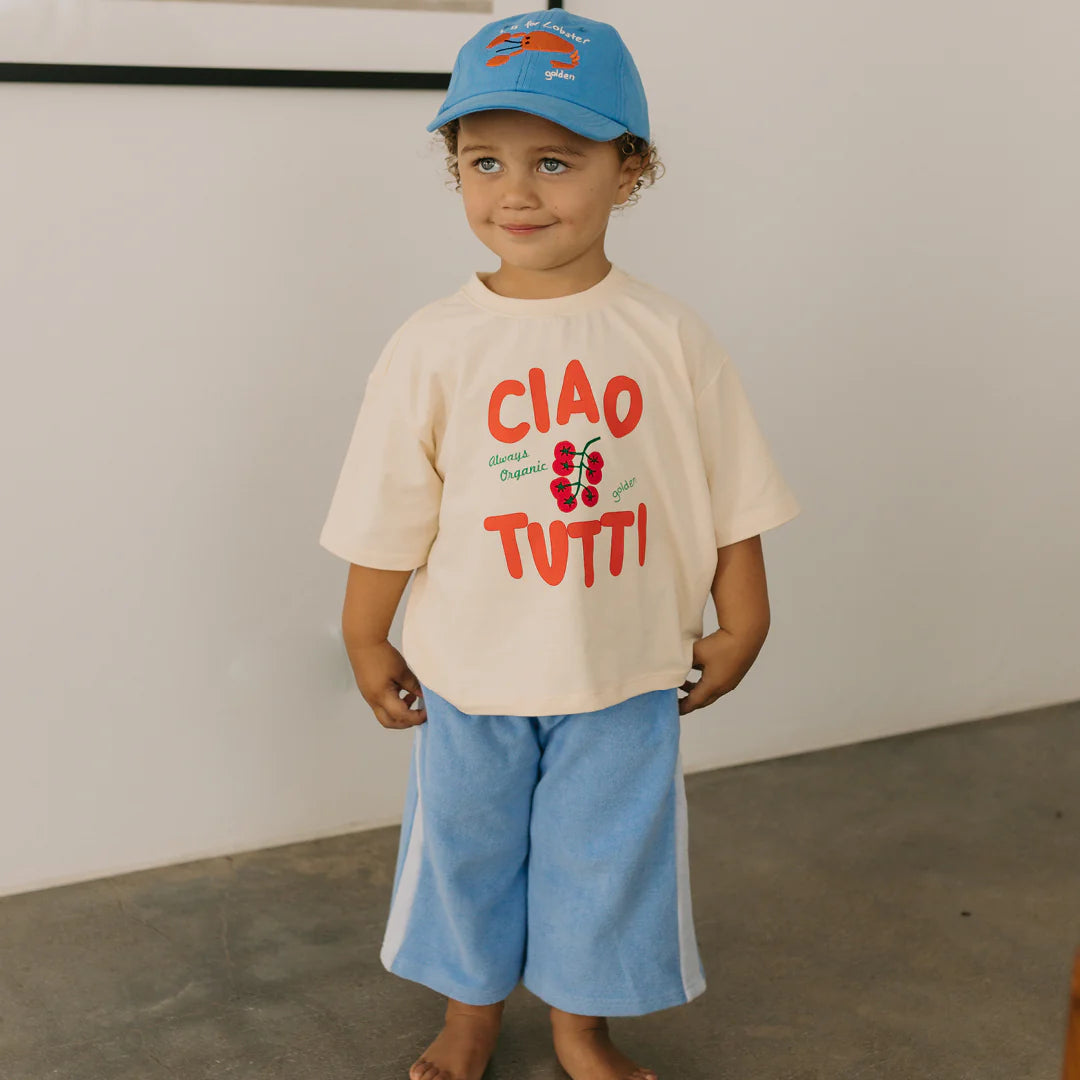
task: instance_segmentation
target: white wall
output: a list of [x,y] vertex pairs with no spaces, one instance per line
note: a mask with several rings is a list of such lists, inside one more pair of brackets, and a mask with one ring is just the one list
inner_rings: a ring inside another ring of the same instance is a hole
[[[10,893],[400,821],[411,735],[380,728],[355,687],[338,630],[346,567],[316,542],[368,371],[387,336],[412,310],[498,263],[472,236],[425,127],[442,92],[0,84],[0,252],[3,637],[0,643],[0,892]],[[575,11],[616,22],[639,62],[667,175],[608,230],[612,261],[699,307],[737,362],[777,458],[806,509],[797,520],[765,536],[774,626],[756,665],[736,691],[682,721],[687,771],[769,758],[1080,697],[1080,605],[1077,416],[1080,343],[1076,5],[938,4],[666,4],[664,24],[641,2],[571,2]]]

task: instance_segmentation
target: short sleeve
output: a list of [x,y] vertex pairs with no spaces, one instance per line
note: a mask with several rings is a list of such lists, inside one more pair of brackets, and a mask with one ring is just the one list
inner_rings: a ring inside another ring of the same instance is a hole
[[430,412],[432,399],[431,388],[423,386],[414,366],[394,361],[400,330],[388,341],[370,374],[319,540],[321,546],[350,562],[376,568],[402,570],[422,567],[437,533],[443,480],[435,466],[435,443]]
[[733,362],[724,355],[719,367],[696,394],[695,400],[697,424],[709,488],[717,548],[723,547],[751,537],[790,520],[802,509],[778,468],[760,428]]

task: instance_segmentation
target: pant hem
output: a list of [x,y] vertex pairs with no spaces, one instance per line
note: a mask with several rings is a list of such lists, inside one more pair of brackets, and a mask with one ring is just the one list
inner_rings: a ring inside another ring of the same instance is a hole
[[705,991],[707,983],[703,980],[694,980],[689,986],[672,993],[648,998],[625,1000],[576,997],[559,992],[549,993],[526,977],[521,980],[525,988],[549,1005],[564,1011],[582,1015],[615,1017],[620,1016],[638,1016],[689,1003]]
[[407,980],[419,983],[439,994],[471,1005],[482,1006],[497,1003],[507,998],[517,984],[518,980],[505,991],[484,994],[473,987],[466,987],[449,979],[438,969],[421,966],[414,966],[396,959],[390,965],[380,956],[383,967],[389,972]]

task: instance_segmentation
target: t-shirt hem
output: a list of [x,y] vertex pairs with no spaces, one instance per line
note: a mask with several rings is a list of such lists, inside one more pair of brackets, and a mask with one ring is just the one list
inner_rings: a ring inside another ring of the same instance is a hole
[[596,711],[617,704],[631,697],[656,690],[680,687],[686,681],[691,665],[655,673],[599,690],[560,695],[524,703],[519,700],[512,702],[493,699],[467,699],[443,690],[430,680],[408,659],[419,682],[445,699],[461,711],[468,714],[485,715],[543,716]]
[[788,522],[800,514],[802,507],[792,495],[781,502],[763,506],[754,511],[744,513],[739,525],[730,529],[723,535],[716,534],[716,546],[720,548],[736,543]]

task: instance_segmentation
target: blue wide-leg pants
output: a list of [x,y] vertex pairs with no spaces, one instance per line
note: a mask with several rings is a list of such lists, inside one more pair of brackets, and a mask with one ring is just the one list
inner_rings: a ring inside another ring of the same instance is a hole
[[647,692],[597,711],[541,716],[469,715],[421,684],[428,720],[412,729],[412,755],[390,910],[380,957],[386,970],[467,1004],[482,1005],[504,1000],[520,981],[545,1002],[566,1012],[602,1016],[640,1015],[688,1002],[703,992],[706,984],[693,926],[688,861],[688,832],[676,687]]

